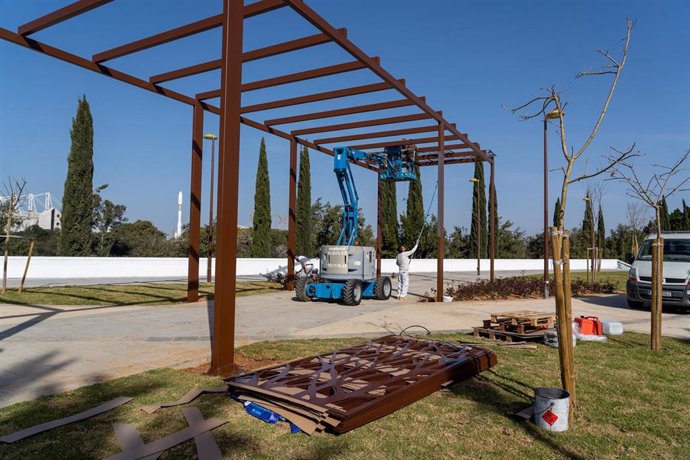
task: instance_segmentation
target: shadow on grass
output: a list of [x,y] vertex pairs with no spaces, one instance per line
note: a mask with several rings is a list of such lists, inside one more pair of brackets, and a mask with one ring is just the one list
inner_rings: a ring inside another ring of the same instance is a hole
[[[59,292],[62,287],[50,288],[51,292],[26,289],[27,293],[43,294],[70,299],[79,299],[85,301],[92,302],[97,305],[114,306],[154,305],[163,304],[178,304],[187,302],[186,292],[184,288],[161,285],[141,284],[132,284],[129,290],[114,288],[120,286],[124,287],[129,285],[87,286],[70,286],[65,288],[78,289],[82,291],[91,291],[91,293]],[[262,291],[279,292],[283,290],[281,286],[264,286],[260,285],[250,286],[251,282],[240,282],[235,293],[240,296]],[[8,298],[0,298],[0,302],[14,305],[31,306],[38,307],[29,302]],[[199,292],[202,300],[214,300],[214,294],[212,289],[200,287]],[[119,300],[108,294],[119,294],[138,297],[131,300]],[[149,292],[153,290],[161,292]],[[97,295],[101,292],[105,295]],[[68,302],[62,305],[69,305]]]
[[524,383],[506,376],[490,371],[491,378],[480,375],[472,379],[452,386],[450,390],[454,395],[470,399],[480,404],[485,408],[502,418],[507,422],[512,422],[538,442],[549,448],[557,455],[572,459],[585,459],[582,455],[572,451],[558,439],[558,434],[553,434],[539,428],[530,422],[514,422],[510,416],[532,404],[532,396],[517,389],[508,383],[496,380],[499,378],[526,388],[533,388]]
[[[132,401],[110,411],[82,421],[62,426],[10,444],[0,444],[0,459],[48,458],[102,458],[121,452],[121,447],[117,441],[112,427],[113,423],[132,423],[147,443],[160,439],[188,426],[183,417],[179,407],[160,410],[150,416],[139,409],[142,405],[174,400],[195,386],[212,386],[218,383],[210,378],[197,376],[168,369],[161,369],[83,387],[71,392],[48,396],[0,408],[0,436],[39,424],[76,414],[121,396],[133,397]],[[232,422],[212,431],[225,456],[242,455],[261,451],[260,438],[243,434]],[[228,418],[229,399],[224,395],[206,395],[197,399],[191,405],[199,407],[206,419],[213,417]],[[170,454],[176,458],[193,458],[196,453],[194,441],[190,440],[173,448]],[[100,376],[94,375],[91,380],[100,380]]]

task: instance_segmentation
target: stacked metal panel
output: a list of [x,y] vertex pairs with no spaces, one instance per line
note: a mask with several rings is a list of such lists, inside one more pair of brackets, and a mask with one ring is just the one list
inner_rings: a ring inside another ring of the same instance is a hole
[[389,414],[418,400],[448,385],[474,376],[496,364],[496,357],[493,351],[440,341],[398,336],[386,336],[357,345],[314,356],[303,358],[226,379],[231,394],[241,401],[255,403],[282,416],[308,434],[325,431],[341,434]]

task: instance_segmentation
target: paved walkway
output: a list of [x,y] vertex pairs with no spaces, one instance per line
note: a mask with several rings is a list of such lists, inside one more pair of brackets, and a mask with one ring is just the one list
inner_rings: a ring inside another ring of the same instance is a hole
[[[210,357],[211,306],[203,303],[172,306],[82,307],[56,307],[0,305],[0,406],[31,399],[43,394],[52,394],[92,383],[160,367],[193,365],[208,361]],[[554,312],[553,300],[524,300],[485,302],[421,303],[411,296],[404,301],[390,300],[385,302],[369,300],[354,308],[321,302],[303,303],[294,301],[290,292],[238,298],[237,315],[237,344],[241,345],[255,341],[282,338],[306,338],[397,333],[407,326],[420,324],[434,331],[468,330],[478,325],[492,312],[527,309],[548,312]],[[647,333],[649,329],[649,311],[627,309],[624,296],[597,296],[573,300],[574,315],[596,315],[603,319],[615,319],[623,322],[626,330]],[[663,335],[690,338],[690,314],[664,313]],[[423,294],[424,283],[420,278],[412,287]]]

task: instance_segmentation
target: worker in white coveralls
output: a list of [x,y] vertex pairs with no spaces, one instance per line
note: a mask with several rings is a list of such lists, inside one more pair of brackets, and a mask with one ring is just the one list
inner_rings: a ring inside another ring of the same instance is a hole
[[404,299],[407,294],[409,285],[409,278],[410,258],[414,253],[417,250],[419,239],[418,239],[414,247],[410,251],[406,251],[404,246],[399,246],[399,253],[396,258],[396,264],[399,268],[398,279],[398,290],[399,300]]

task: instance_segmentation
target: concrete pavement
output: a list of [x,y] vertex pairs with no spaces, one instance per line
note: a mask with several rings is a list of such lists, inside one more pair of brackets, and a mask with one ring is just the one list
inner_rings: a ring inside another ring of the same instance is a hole
[[[170,306],[82,307],[56,307],[0,305],[0,406],[34,398],[39,395],[56,393],[92,383],[160,367],[193,365],[209,361],[212,306],[204,303]],[[420,324],[434,331],[450,331],[467,330],[482,323],[492,312],[529,309],[546,312],[554,312],[554,300],[535,299],[487,302],[426,303],[411,295],[405,301],[364,301],[357,308],[322,302],[301,303],[294,301],[292,292],[237,298],[237,344],[241,345],[256,341],[283,338],[308,338],[342,336],[380,335],[399,332],[409,325]],[[649,311],[627,309],[624,296],[613,295],[573,299],[574,315],[596,315],[601,318],[623,321],[626,330],[647,333],[649,329]],[[663,335],[690,339],[690,314],[664,313]],[[434,278],[412,276],[411,292],[419,295],[435,284]]]

